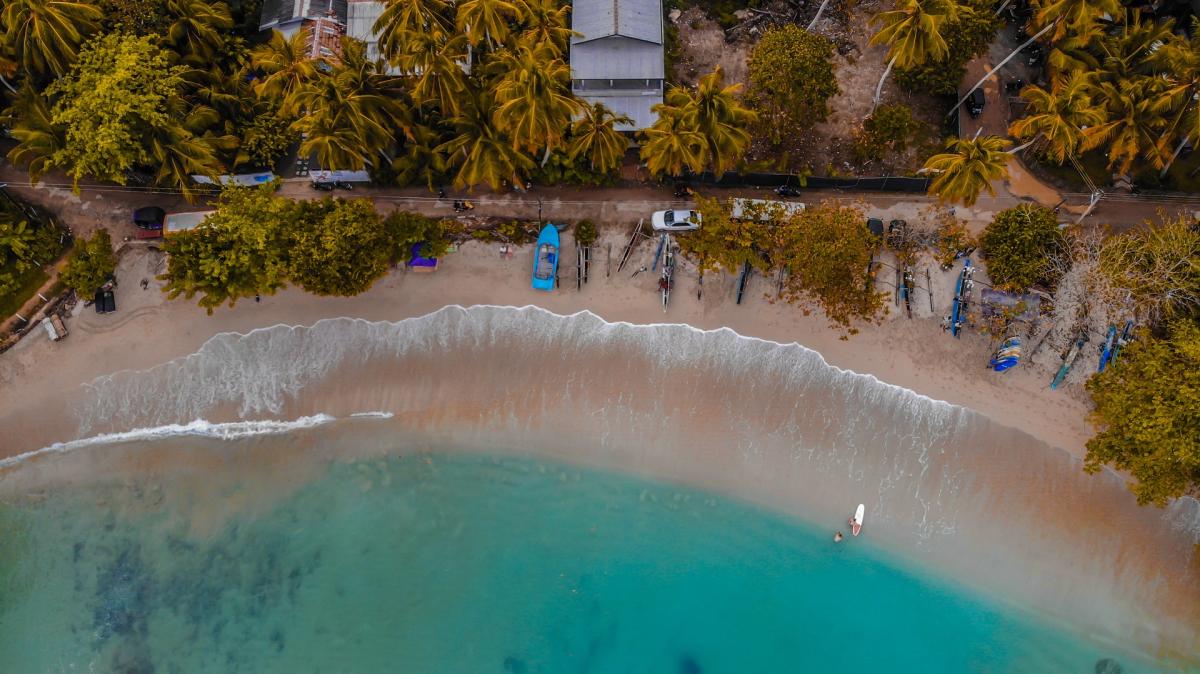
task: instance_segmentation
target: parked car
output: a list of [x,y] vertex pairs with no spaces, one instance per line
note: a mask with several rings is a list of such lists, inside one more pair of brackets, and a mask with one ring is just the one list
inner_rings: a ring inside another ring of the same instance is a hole
[[701,213],[691,210],[668,210],[655,212],[652,216],[651,224],[654,231],[685,231],[698,229],[701,225]]
[[976,88],[970,94],[966,103],[968,111],[971,117],[976,118],[982,114],[985,106],[985,95],[981,88]]
[[882,238],[884,234],[884,224],[882,220],[878,218],[869,218],[866,224],[869,231],[876,237]]
[[149,230],[162,230],[165,221],[166,213],[164,209],[154,206],[149,206],[136,209],[133,213],[133,223],[139,228]]
[[102,296],[104,311],[104,313],[116,312],[115,295],[114,291],[110,289],[102,291]]

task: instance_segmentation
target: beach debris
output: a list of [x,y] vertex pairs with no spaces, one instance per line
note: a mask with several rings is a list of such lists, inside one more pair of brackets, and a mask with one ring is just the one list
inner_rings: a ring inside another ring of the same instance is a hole
[[639,220],[623,253],[617,269],[618,273],[622,271],[627,262],[632,251],[641,240],[642,232],[644,225],[644,218]]

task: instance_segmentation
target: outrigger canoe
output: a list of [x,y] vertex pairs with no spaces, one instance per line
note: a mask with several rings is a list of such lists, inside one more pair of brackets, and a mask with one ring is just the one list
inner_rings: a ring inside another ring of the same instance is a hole
[[550,291],[554,289],[557,273],[560,245],[559,232],[553,224],[547,224],[540,233],[537,241],[531,283],[531,288],[539,290]]

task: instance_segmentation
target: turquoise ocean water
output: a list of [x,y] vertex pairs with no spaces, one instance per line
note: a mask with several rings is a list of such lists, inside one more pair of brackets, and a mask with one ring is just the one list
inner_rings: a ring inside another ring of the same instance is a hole
[[[726,499],[684,488],[540,461],[476,456],[420,455],[328,464],[311,480],[265,507],[229,517],[200,533],[172,491],[174,484],[124,480],[9,500],[0,509],[0,672],[346,673],[365,672],[544,674],[588,673],[741,674],[788,672],[1094,672],[1103,658],[1115,658],[1127,672],[1154,671],[1144,661],[902,565],[872,545],[870,521],[863,537],[834,545],[830,532]],[[230,499],[253,484],[229,486]],[[286,435],[263,442],[288,443]]]

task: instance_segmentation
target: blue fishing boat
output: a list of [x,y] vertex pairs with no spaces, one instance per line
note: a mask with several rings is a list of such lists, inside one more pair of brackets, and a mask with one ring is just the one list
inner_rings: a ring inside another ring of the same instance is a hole
[[1081,330],[1076,340],[1064,357],[1062,364],[1056,374],[1050,386],[1051,389],[1057,389],[1060,384],[1064,381],[1079,353],[1088,340],[1088,336],[1086,330]]
[[1101,350],[1098,371],[1102,373],[1110,362],[1115,352],[1114,349],[1117,336],[1117,329],[1115,325],[1110,325],[1107,331],[1105,340]]
[[1134,325],[1133,320],[1127,320],[1125,325],[1113,348],[1113,354],[1110,362],[1116,362],[1122,350],[1129,342],[1132,338],[1132,332]]
[[553,224],[547,224],[540,233],[537,242],[531,283],[532,289],[550,291],[554,289],[557,273],[560,245],[559,232]]
[[965,296],[970,281],[971,267],[971,263],[968,257],[964,262],[964,267],[960,273],[956,284],[955,293],[952,304],[952,308],[950,329],[951,333],[954,337],[958,338],[960,333],[963,320],[965,316],[966,303]]

